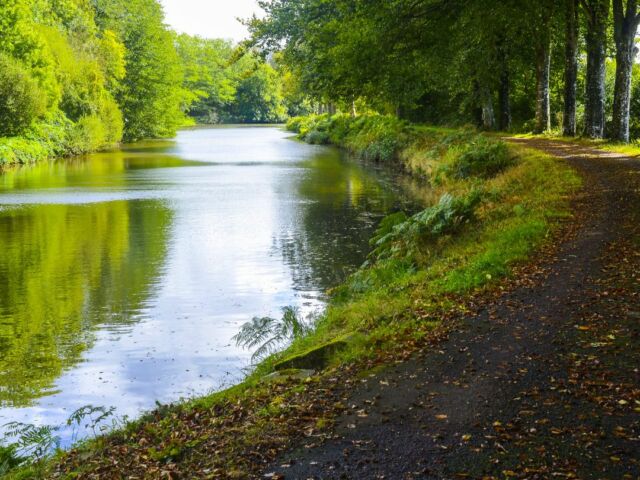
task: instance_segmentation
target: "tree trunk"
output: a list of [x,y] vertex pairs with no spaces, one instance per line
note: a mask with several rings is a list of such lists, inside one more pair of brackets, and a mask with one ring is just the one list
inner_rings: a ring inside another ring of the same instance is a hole
[[591,138],[600,139],[604,137],[605,129],[605,75],[606,41],[607,22],[609,14],[609,0],[583,0],[583,4],[587,5],[587,31],[586,35],[587,49],[586,93],[585,104],[585,135]]
[[627,0],[626,12],[624,11],[623,0],[614,0],[614,28],[616,47],[616,74],[613,112],[612,139],[627,143],[630,141],[629,127],[630,113],[632,68],[636,53],[635,42],[635,37],[638,26],[637,11],[637,0]]
[[576,98],[578,67],[578,40],[579,18],[578,0],[566,0],[566,25],[565,58],[564,107],[563,118],[563,135],[572,137],[576,135],[577,131],[576,122]]
[[498,96],[499,110],[499,126],[500,130],[505,131],[510,130],[512,118],[511,115],[510,92],[510,78],[507,58],[504,50],[500,49],[501,61],[501,67]]
[[550,130],[551,126],[550,103],[550,63],[551,59],[550,52],[550,42],[545,41],[537,50],[536,56],[537,63],[536,67],[537,93],[536,112],[535,133],[541,133],[545,131]]
[[489,89],[485,87],[481,88],[482,123],[483,129],[487,130],[491,130],[495,129],[495,114],[493,105],[493,101],[491,93]]

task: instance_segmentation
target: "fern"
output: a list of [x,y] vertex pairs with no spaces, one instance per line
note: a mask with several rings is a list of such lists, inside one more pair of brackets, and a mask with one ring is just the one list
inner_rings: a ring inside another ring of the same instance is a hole
[[86,422],[83,427],[91,430],[96,438],[100,432],[100,433],[104,432],[108,427],[103,423],[108,419],[114,416],[115,407],[97,407],[90,405],[86,405],[73,412],[67,420],[66,425],[69,426],[74,426],[74,431],[72,437],[75,441],[78,433],[78,429],[85,420]]
[[42,460],[52,452],[60,447],[60,437],[55,434],[61,428],[47,425],[39,426],[17,422],[12,422],[5,425],[6,430],[5,439],[15,438],[16,442],[11,444],[10,448],[15,448],[20,454],[30,458],[37,462]]
[[239,347],[251,350],[255,350],[252,356],[252,364],[274,353],[278,350],[286,343],[305,336],[312,330],[309,324],[300,319],[299,308],[288,306],[282,309],[283,314],[280,320],[272,317],[256,317],[242,326],[238,334],[233,337],[233,339]]
[[0,476],[1,476],[7,473],[11,470],[18,467],[24,463],[27,459],[19,455],[17,450],[17,446],[15,445],[4,446],[0,444]]
[[369,263],[390,258],[402,258],[409,259],[414,257],[418,251],[443,236],[454,233],[467,223],[473,220],[476,208],[481,199],[481,194],[476,190],[463,197],[455,197],[449,194],[444,194],[436,205],[426,209],[407,219],[401,215],[394,214],[383,221],[372,241],[373,250],[369,257]]

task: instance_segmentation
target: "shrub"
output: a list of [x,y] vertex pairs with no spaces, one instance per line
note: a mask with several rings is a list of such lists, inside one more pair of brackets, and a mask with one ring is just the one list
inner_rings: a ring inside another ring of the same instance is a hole
[[464,145],[459,155],[451,166],[454,178],[463,179],[473,177],[477,177],[486,179],[494,177],[515,163],[515,159],[504,142],[492,140],[482,136],[477,136],[475,140]]
[[124,122],[122,113],[114,99],[108,96],[101,103],[99,114],[100,119],[104,126],[104,135],[103,144],[97,148],[102,148],[114,145],[118,143],[122,140],[124,127]]
[[68,153],[76,155],[98,150],[104,146],[106,142],[106,130],[104,125],[97,115],[91,115],[80,118],[69,133]]
[[286,129],[289,131],[296,133],[300,133],[300,130],[302,125],[308,117],[303,117],[299,116],[297,117],[293,117],[288,120],[286,124]]
[[388,162],[396,159],[400,151],[408,145],[413,133],[407,123],[392,116],[374,115],[367,115],[354,118],[348,115],[342,114],[331,116],[325,114],[292,118],[287,125],[288,130],[298,133],[298,137],[312,144],[324,144],[329,143],[344,147],[363,160]]
[[352,121],[344,141],[346,147],[364,160],[371,161],[389,162],[395,159],[403,148],[407,146],[413,136],[407,123],[394,117],[377,115],[359,117]]
[[314,129],[306,134],[305,139],[307,143],[314,145],[322,145],[330,143],[329,133],[325,132]]
[[371,243],[374,249],[370,255],[370,260],[377,261],[392,258],[413,258],[427,248],[444,235],[452,234],[474,219],[476,206],[481,202],[481,195],[479,191],[475,190],[466,195],[457,197],[445,193],[437,204],[424,210],[409,218],[396,214],[383,220]]
[[50,151],[45,144],[37,141],[18,137],[0,138],[0,165],[5,164],[23,164],[34,163],[45,160],[50,157]]
[[16,136],[22,133],[39,117],[43,115],[46,109],[46,98],[36,81],[24,67],[16,60],[0,53],[0,136]]

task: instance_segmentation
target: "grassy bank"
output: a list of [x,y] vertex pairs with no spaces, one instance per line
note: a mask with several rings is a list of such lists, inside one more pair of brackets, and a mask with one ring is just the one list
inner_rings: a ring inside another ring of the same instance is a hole
[[[570,215],[568,199],[580,181],[566,164],[537,152],[513,147],[470,131],[416,127],[390,117],[321,117],[291,120],[289,127],[309,143],[334,143],[363,159],[398,165],[432,186],[431,202],[424,211],[410,217],[400,212],[385,219],[372,241],[372,252],[366,264],[332,292],[329,308],[307,328],[289,328],[295,340],[287,349],[263,360],[242,384],[225,391],[173,406],[165,406],[111,434],[85,442],[72,451],[58,454],[54,459],[21,466],[6,476],[10,478],[163,478],[246,478],[303,435],[321,437],[329,431],[334,417],[346,408],[349,387],[368,371],[406,357],[450,326],[449,318],[466,311],[471,296],[500,285],[500,281],[547,239],[562,219]],[[281,374],[266,379],[278,368]],[[312,369],[315,373],[301,372],[300,368]]]

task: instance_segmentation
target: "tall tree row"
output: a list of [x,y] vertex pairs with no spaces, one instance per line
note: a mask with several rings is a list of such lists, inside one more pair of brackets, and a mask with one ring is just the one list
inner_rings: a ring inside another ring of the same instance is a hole
[[[266,52],[280,52],[288,68],[300,78],[307,94],[317,101],[334,103],[346,112],[355,99],[366,108],[423,122],[474,123],[483,128],[517,129],[541,132],[556,129],[569,136],[581,134],[593,138],[610,137],[624,142],[639,133],[631,116],[637,53],[635,42],[640,17],[636,0],[396,0],[274,0],[260,2],[267,14],[263,19],[254,18],[250,23],[253,45]],[[606,73],[615,70],[615,80]]]

